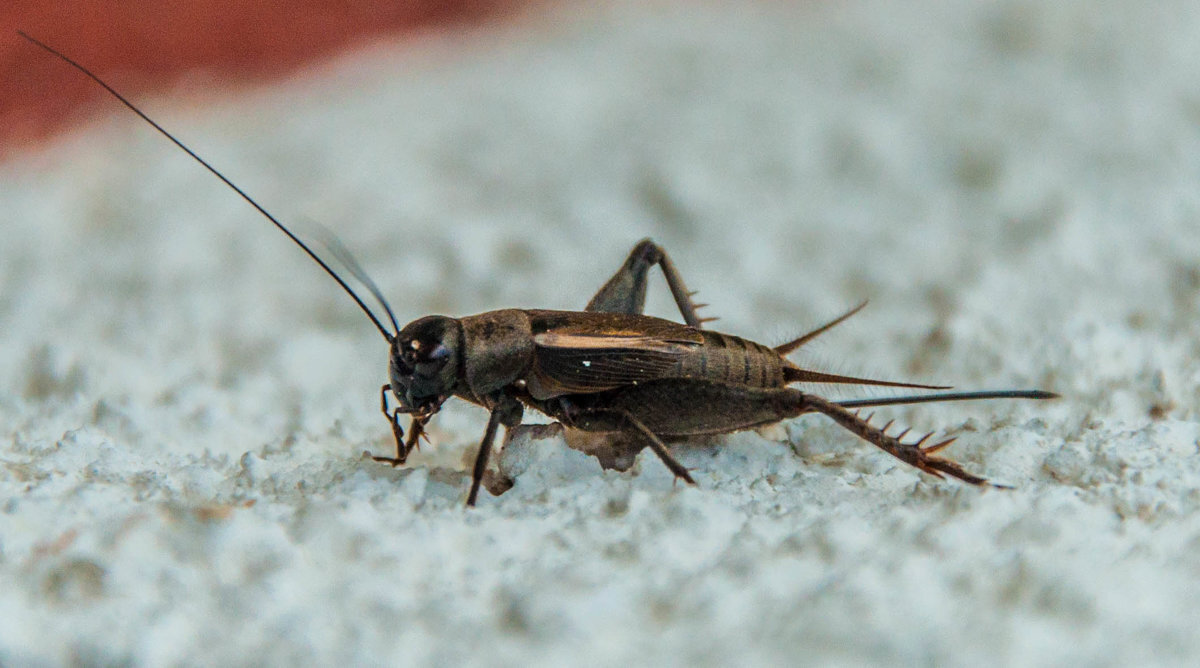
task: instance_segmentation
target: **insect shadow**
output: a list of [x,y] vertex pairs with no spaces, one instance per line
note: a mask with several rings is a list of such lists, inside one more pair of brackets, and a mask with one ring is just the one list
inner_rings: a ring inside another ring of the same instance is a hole
[[[663,249],[648,239],[636,244],[625,261],[581,311],[502,309],[459,318],[432,314],[401,327],[380,289],[334,236],[323,232],[317,240],[331,257],[364,286],[386,314],[387,325],[331,265],[250,196],[87,68],[20,30],[18,34],[82,72],[237,193],[311,257],[356,302],[389,345],[389,382],[381,386],[381,407],[395,438],[395,455],[371,458],[395,466],[403,464],[422,436],[429,421],[452,396],[487,408],[490,415],[474,463],[467,505],[475,505],[498,430],[518,427],[527,408],[543,413],[568,428],[591,432],[617,432],[625,441],[650,448],[676,477],[695,485],[690,472],[673,457],[664,441],[730,432],[763,426],[809,413],[820,413],[896,458],[936,477],[947,475],[977,486],[989,483],[936,453],[954,442],[953,437],[926,445],[934,432],[906,441],[907,429],[891,435],[892,421],[878,427],[857,412],[864,407],[977,399],[1051,399],[1058,395],[1040,390],[942,392],[836,402],[789,386],[796,383],[834,383],[945,391],[949,387],[852,377],[799,368],[786,356],[861,310],[865,302],[834,320],[783,345],[769,347],[747,339],[706,329],[681,275]],[[662,271],[684,323],[643,315],[648,273],[656,266]],[[410,418],[407,435],[401,423],[402,415]]]

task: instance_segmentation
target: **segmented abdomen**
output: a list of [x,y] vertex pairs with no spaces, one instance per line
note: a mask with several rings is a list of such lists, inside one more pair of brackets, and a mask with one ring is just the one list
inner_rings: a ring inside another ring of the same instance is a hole
[[784,386],[783,361],[775,351],[758,343],[730,335],[703,330],[704,343],[691,351],[679,363],[677,372],[680,376],[755,387],[772,388]]

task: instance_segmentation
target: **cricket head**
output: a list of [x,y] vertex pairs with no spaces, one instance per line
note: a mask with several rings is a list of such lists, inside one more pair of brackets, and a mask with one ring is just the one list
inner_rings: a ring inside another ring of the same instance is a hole
[[417,412],[431,411],[455,392],[460,376],[460,344],[461,330],[457,319],[435,315],[423,317],[405,326],[391,341],[389,367],[390,389],[404,408]]

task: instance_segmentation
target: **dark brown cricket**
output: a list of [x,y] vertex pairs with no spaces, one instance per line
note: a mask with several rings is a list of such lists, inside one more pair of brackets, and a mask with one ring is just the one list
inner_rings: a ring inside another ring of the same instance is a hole
[[[503,309],[465,317],[426,316],[400,328],[389,304],[369,276],[331,234],[321,240],[329,254],[366,287],[384,310],[391,325],[390,331],[339,274],[304,242],[233,183],[85,67],[21,31],[20,35],[81,71],[229,186],[306,252],[352,297],[389,343],[389,383],[381,387],[381,408],[392,428],[396,444],[395,456],[373,456],[374,460],[395,465],[403,464],[444,402],[454,396],[489,409],[490,417],[476,457],[467,505],[475,504],[499,426],[511,429],[521,424],[526,407],[544,413],[568,428],[592,432],[615,432],[640,448],[649,447],[677,477],[694,484],[691,474],[674,459],[664,441],[754,428],[818,411],[891,455],[936,477],[948,475],[978,486],[987,480],[964,471],[957,463],[934,455],[956,439],[925,445],[933,433],[905,442],[908,430],[889,435],[892,421],[878,428],[854,411],[863,407],[938,401],[1001,398],[1050,399],[1058,395],[1038,390],[939,393],[835,402],[789,386],[795,383],[841,383],[939,390],[947,387],[866,379],[798,368],[786,355],[862,309],[863,303],[837,319],[776,348],[706,329],[680,275],[666,253],[649,239],[639,242],[619,269],[581,311]],[[685,323],[643,315],[648,273],[656,264],[662,271]],[[410,415],[410,428],[406,438],[399,416]],[[389,408],[389,391],[398,405]]]

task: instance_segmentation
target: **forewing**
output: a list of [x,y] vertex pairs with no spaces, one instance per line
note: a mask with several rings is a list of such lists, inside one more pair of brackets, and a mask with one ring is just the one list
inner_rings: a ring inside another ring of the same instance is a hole
[[591,393],[667,377],[677,368],[682,357],[690,353],[698,343],[690,341],[667,340],[659,337],[646,335],[550,331],[535,335],[536,385],[531,391],[542,398],[572,393]]

